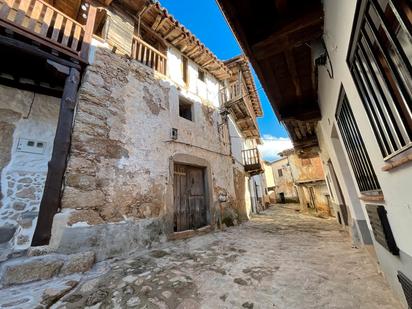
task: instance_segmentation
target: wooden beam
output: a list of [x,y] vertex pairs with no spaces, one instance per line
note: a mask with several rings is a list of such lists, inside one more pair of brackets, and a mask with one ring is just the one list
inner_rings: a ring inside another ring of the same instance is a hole
[[187,44],[183,46],[180,51],[183,53],[192,45],[189,44]]
[[106,6],[110,6],[110,4],[114,1],[112,0],[104,0],[105,7]]
[[214,61],[214,58],[213,57],[209,57],[211,58],[204,63],[200,65],[204,66],[202,67],[205,67],[210,64]]
[[155,31],[160,23],[163,17],[161,16],[163,15],[157,15],[157,16],[154,22],[151,27],[152,30]]
[[77,91],[80,81],[80,72],[72,67],[69,74],[66,79],[60,106],[59,118],[53,145],[53,149],[51,159],[48,164],[48,171],[44,191],[41,202],[37,223],[32,242],[32,246],[40,246],[48,244],[51,236],[51,230],[54,216],[60,208],[62,183],[66,167],[67,160],[70,148],[72,127],[76,102]]
[[174,45],[178,44],[180,42],[187,37],[186,36],[183,32],[182,34],[177,37],[171,41],[171,44]]
[[286,23],[283,27],[280,28],[265,39],[253,45],[252,49],[265,49],[270,48],[276,44],[279,37],[287,37],[294,34],[306,29],[311,28],[318,29],[317,33],[322,33],[321,25],[323,24],[323,12],[320,8],[304,14],[298,18],[294,19],[293,22]]
[[191,57],[191,55],[197,52],[200,47],[195,43],[194,47],[188,52],[187,52],[186,56],[189,57]]
[[11,48],[19,50],[23,50],[29,54],[44,59],[49,59],[57,63],[80,70],[81,66],[78,64],[68,60],[62,58],[47,52],[33,45],[15,39],[0,35],[0,45],[7,48]]
[[13,79],[5,78],[0,75],[0,84],[10,87],[28,91],[46,95],[48,96],[57,97],[61,97],[63,89],[61,88],[49,87],[47,86],[43,83],[35,83],[31,84],[27,83],[23,83],[17,79]]
[[299,98],[302,94],[301,88],[300,86],[299,75],[297,71],[294,58],[291,51],[289,50],[288,50],[284,52],[284,54],[289,71],[290,74],[292,79],[293,85],[294,83],[296,97]]
[[190,54],[190,56],[193,60],[194,59],[200,55],[202,55],[204,52],[204,50],[200,49],[195,52]]
[[163,18],[159,24],[157,25],[156,29],[153,30],[158,31],[164,24],[165,23],[168,21],[168,18],[164,17],[166,18]]
[[167,40],[170,36],[171,38],[172,33],[176,30],[176,28],[174,24],[170,27],[172,28],[165,34],[164,39]]

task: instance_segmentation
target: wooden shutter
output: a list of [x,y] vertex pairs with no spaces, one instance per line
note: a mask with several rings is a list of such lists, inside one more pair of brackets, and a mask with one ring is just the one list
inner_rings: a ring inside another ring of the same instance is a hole
[[399,255],[399,249],[396,244],[396,242],[393,236],[391,228],[387,217],[387,213],[385,207],[381,205],[366,205],[366,209],[369,217],[373,232],[376,241],[384,247],[390,252],[394,255]]

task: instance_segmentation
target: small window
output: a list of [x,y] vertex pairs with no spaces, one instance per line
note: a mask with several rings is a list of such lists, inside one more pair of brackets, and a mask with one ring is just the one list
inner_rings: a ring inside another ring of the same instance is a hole
[[283,176],[283,172],[282,169],[278,169],[278,173],[279,177],[282,177]]
[[33,147],[34,147],[35,143],[34,141],[28,141],[27,144],[28,146]]
[[188,120],[193,121],[193,104],[189,101],[181,97],[179,99],[179,116]]
[[199,80],[204,82],[205,80],[205,72],[203,70],[199,69],[198,70],[198,78]]
[[187,85],[188,83],[188,59],[186,57],[182,57],[182,76],[183,80]]
[[44,144],[43,142],[38,142],[37,145],[38,148],[43,148]]
[[107,11],[104,9],[98,9],[96,14],[95,23],[93,29],[93,34],[100,38],[104,40],[106,40],[107,36],[108,26],[108,18]]

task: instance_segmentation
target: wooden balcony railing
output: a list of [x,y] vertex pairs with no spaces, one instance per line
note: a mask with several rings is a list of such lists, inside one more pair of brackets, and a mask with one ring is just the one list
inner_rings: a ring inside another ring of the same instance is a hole
[[144,41],[140,38],[135,35],[133,39],[132,50],[132,57],[141,63],[165,75],[166,73],[166,67],[167,57],[162,53]]
[[232,83],[227,87],[224,88],[219,91],[220,101],[223,104],[241,99],[243,96],[242,86],[241,81],[237,81],[237,82]]
[[252,148],[254,149],[243,150],[242,153],[244,167],[246,172],[248,172],[252,174],[259,174],[263,172],[263,168],[262,163],[259,152],[257,148]]
[[41,0],[0,0],[0,25],[10,29],[15,32],[20,34],[60,52],[82,61],[87,62],[88,50],[92,36],[96,9],[90,6],[86,25],[83,25],[61,12],[49,4]]

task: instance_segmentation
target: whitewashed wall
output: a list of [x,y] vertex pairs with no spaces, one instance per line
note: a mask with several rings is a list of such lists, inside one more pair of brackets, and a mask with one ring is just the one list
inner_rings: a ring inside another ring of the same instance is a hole
[[[58,117],[60,99],[7,87],[0,86],[0,111],[4,114],[12,112],[18,115],[18,120],[14,122],[13,143],[11,147],[11,159],[1,172],[1,191],[3,196],[0,221],[0,226],[13,226],[17,228],[14,236],[9,244],[10,250],[17,249],[25,249],[30,245],[37,219],[41,199],[43,192],[45,180],[48,168],[47,164],[51,156]],[[38,148],[37,143],[33,150],[41,153],[32,153],[33,149],[27,148],[19,149],[19,142],[23,143],[22,139],[31,141],[43,143],[43,148]]]
[[[390,172],[384,172],[381,168],[385,163],[361,100],[347,65],[346,60],[357,0],[340,1],[336,0],[324,0],[325,15],[324,38],[332,61],[335,78],[330,80],[325,69],[321,68],[319,72],[319,94],[322,119],[320,126],[323,136],[323,148],[327,150],[333,162],[341,184],[344,184],[344,195],[351,201],[361,195],[355,181],[355,192],[345,184],[345,173],[354,180],[354,175],[350,167],[345,170],[339,167],[339,160],[346,159],[344,165],[348,166],[349,161],[346,152],[342,153],[344,157],[340,157],[341,153],[336,141],[331,140],[333,133],[333,126],[337,127],[334,117],[337,106],[339,91],[342,84],[345,90],[374,169],[385,197],[385,202],[380,204],[384,204],[388,213],[388,218],[397,244],[401,251],[400,258],[393,256],[376,242],[375,247],[381,267],[394,290],[403,298],[401,289],[396,276],[397,270],[402,270],[412,279],[412,243],[411,239],[412,231],[412,195],[411,190],[412,168],[410,164],[398,168]],[[361,202],[361,209],[354,207],[353,202],[351,208],[352,216],[356,219],[367,218],[365,210],[365,203]],[[371,228],[368,221],[369,230]]]
[[216,109],[220,107],[218,95],[219,89],[219,82],[209,73],[205,71],[205,77],[204,81],[198,80],[198,65],[189,59],[188,60],[188,81],[187,85],[183,80],[182,61],[182,54],[177,50],[171,47],[167,50],[167,75],[170,79],[173,82],[190,93],[198,96],[203,101],[211,102]]

